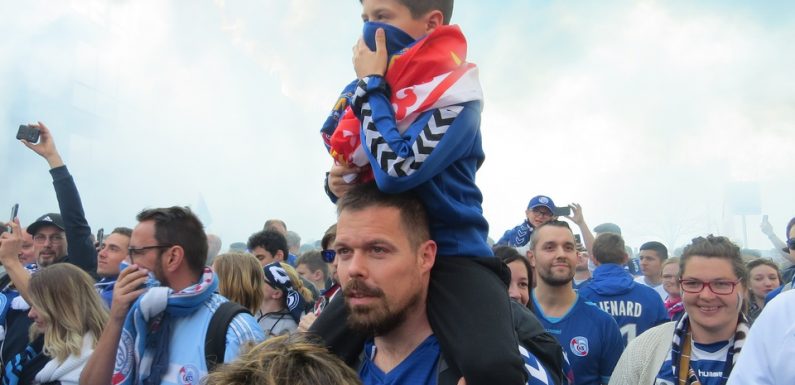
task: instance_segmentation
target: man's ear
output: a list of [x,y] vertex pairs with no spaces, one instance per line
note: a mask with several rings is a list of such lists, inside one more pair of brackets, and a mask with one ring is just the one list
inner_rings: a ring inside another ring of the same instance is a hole
[[420,268],[422,272],[430,272],[435,262],[437,247],[436,243],[432,240],[428,240],[421,244],[418,250],[418,261]]
[[535,256],[532,250],[528,249],[526,253],[526,257],[527,257],[529,264],[530,262],[531,267],[535,268],[536,267],[536,263]]
[[274,256],[274,261],[283,262],[285,261],[285,256],[282,250],[277,250],[276,254]]
[[322,269],[318,269],[313,272],[310,273],[311,279],[311,281],[315,281],[315,282],[319,281],[324,278],[323,274]]
[[185,257],[184,250],[180,245],[174,245],[163,255],[163,259],[165,264],[164,270],[169,272],[173,272],[179,269],[185,261]]

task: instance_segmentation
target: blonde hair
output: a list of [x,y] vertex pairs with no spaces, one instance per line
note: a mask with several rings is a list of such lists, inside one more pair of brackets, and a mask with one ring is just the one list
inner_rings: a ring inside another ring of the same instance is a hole
[[235,361],[221,366],[204,378],[204,385],[246,385],[250,384],[269,385],[361,385],[361,381],[355,371],[349,367],[339,358],[311,339],[304,332],[295,334],[273,337],[253,347],[238,357]]
[[[93,338],[92,349],[95,345],[108,319],[108,311],[94,287],[94,281],[86,272],[69,263],[59,263],[47,267],[33,274],[29,283],[30,304],[45,323],[44,340],[44,353],[62,362],[71,355],[80,355],[83,345],[83,337],[88,334]],[[41,334],[33,323],[30,330],[30,337],[32,341]]]
[[304,284],[300,276],[294,268],[289,264],[284,262],[280,262],[280,265],[285,271],[288,275],[292,283],[293,287],[303,298],[307,303],[312,303],[314,300],[312,293]]
[[250,254],[241,252],[232,252],[222,254],[216,257],[213,264],[215,273],[217,274],[219,281],[218,292],[227,298],[231,301],[238,303],[247,309],[253,314],[257,312],[264,298],[264,294],[262,288],[265,283],[264,274],[260,263],[257,258]]

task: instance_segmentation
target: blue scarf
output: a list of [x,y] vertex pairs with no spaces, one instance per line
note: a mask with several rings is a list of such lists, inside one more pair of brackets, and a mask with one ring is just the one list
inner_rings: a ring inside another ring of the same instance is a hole
[[306,300],[296,291],[288,274],[278,261],[267,265],[263,268],[266,280],[266,284],[270,285],[274,288],[282,291],[285,302],[284,304],[291,316],[296,322],[300,322],[300,318],[307,306]]
[[[119,344],[119,349],[112,379],[112,385],[131,385],[151,382],[159,384],[162,376],[168,368],[168,343],[170,335],[170,325],[174,318],[189,316],[199,309],[217,290],[218,281],[210,268],[205,267],[199,282],[178,292],[174,292],[168,287],[152,287],[134,303],[126,318]],[[153,350],[153,359],[142,362],[143,354],[149,350]]]
[[94,284],[95,289],[107,306],[110,308],[112,300],[112,296],[114,287],[118,276],[113,276],[111,277],[105,277],[100,280]]
[[[385,41],[389,58],[407,48],[411,47],[416,41],[409,35],[400,29],[389,24],[377,22],[366,22],[363,26],[362,37],[366,44],[372,51],[376,51],[375,34],[378,28],[382,28],[385,33]],[[355,79],[344,87],[341,93],[337,103],[324,123],[321,129],[324,138],[329,137],[333,134],[338,124],[340,119],[349,105],[359,80]]]

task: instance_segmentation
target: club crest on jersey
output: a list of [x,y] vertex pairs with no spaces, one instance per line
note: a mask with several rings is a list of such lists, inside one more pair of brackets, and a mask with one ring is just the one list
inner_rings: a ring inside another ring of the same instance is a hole
[[578,336],[571,339],[570,344],[570,348],[574,355],[581,357],[584,357],[588,355],[589,351],[588,339],[586,337]]
[[132,367],[135,361],[134,356],[134,340],[129,331],[123,329],[120,339],[119,347],[117,351],[114,372],[111,382],[114,385],[120,384],[126,382],[132,372]]
[[197,367],[189,364],[184,366],[180,369],[178,374],[177,383],[183,385],[195,385],[199,384],[200,377],[199,375],[199,371]]

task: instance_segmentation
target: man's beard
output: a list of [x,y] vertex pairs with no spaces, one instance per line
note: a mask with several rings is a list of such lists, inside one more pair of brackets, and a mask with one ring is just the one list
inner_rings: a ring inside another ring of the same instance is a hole
[[[57,254],[57,251],[53,248],[48,249],[44,249],[40,250],[36,258],[36,262],[39,267],[45,267],[50,265],[56,262],[60,259]],[[47,254],[46,259],[42,254]]]
[[[411,295],[407,303],[399,309],[391,309],[388,304],[384,293],[381,289],[368,287],[362,280],[353,279],[344,287],[343,292],[349,312],[347,323],[350,328],[363,334],[377,336],[385,335],[393,330],[405,321],[411,309],[419,303],[421,298],[421,292],[417,292]],[[349,302],[349,298],[353,293],[376,298],[376,302],[372,304],[364,306],[351,306]]]
[[539,278],[547,284],[547,285],[556,287],[563,286],[567,284],[570,284],[574,276],[574,272],[570,269],[571,273],[566,275],[567,276],[553,275],[548,269],[545,273],[539,268]]

